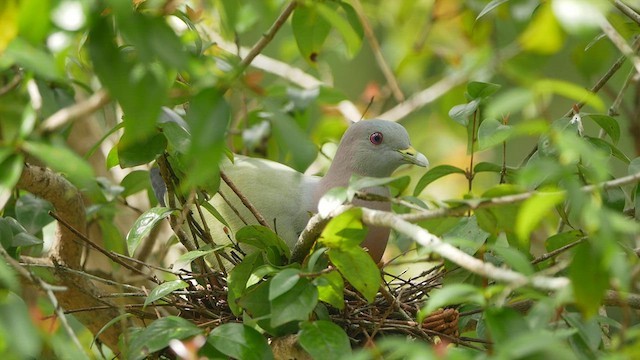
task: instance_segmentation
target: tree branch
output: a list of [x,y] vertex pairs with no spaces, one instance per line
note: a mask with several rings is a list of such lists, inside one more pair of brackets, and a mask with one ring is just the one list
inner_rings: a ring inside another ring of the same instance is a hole
[[45,120],[43,122],[40,129],[45,132],[51,132],[76,119],[81,118],[94,112],[106,105],[110,100],[109,94],[104,89],[100,89],[83,101],[74,104],[65,108],[60,109]]

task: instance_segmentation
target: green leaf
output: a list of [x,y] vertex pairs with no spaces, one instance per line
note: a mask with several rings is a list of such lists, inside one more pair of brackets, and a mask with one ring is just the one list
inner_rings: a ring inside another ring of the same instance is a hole
[[11,196],[11,194],[21,176],[24,165],[24,160],[23,156],[11,154],[0,162],[0,209],[3,209]]
[[513,135],[513,127],[506,125],[497,120],[491,119],[485,119],[480,125],[478,129],[478,150],[484,150],[503,143]]
[[7,60],[15,62],[20,66],[48,80],[64,83],[67,81],[61,68],[57,65],[53,56],[39,47],[36,47],[20,37],[16,37],[9,45],[4,52],[3,56],[7,56]]
[[299,4],[294,11],[291,22],[294,36],[299,50],[304,59],[312,65],[316,63],[322,47],[331,29],[331,25],[326,18],[320,15],[315,4],[311,5]]
[[530,262],[530,259],[524,254],[520,251],[515,248],[498,245],[490,245],[489,248],[491,250],[499,257],[504,260],[505,264],[509,265],[512,269],[518,272],[528,276],[534,274],[534,269]]
[[419,312],[417,321],[422,322],[425,318],[436,310],[445,306],[464,303],[465,304],[476,304],[480,306],[485,306],[486,301],[480,289],[470,284],[451,284],[439,289],[434,289],[429,293],[429,297],[424,307]]
[[164,207],[155,207],[148,210],[144,213],[136,220],[126,236],[127,247],[129,255],[133,255],[139,244],[151,231],[159,222],[170,215],[175,210]]
[[368,302],[373,301],[381,283],[380,271],[368,253],[360,247],[351,247],[349,248],[331,248],[327,253],[330,260],[336,267],[347,281],[363,295]]
[[529,327],[523,316],[513,309],[506,307],[488,307],[484,312],[484,318],[488,329],[491,335],[492,340],[498,343],[506,341],[513,337],[527,332]]
[[241,314],[241,310],[237,303],[237,299],[239,299],[244,292],[248,281],[254,269],[263,263],[262,257],[260,252],[256,252],[246,255],[243,260],[230,271],[227,282],[228,287],[227,300],[229,306],[234,315],[238,316]]
[[604,263],[603,255],[598,252],[595,247],[585,241],[574,248],[573,259],[569,267],[569,273],[575,301],[578,306],[587,318],[596,314],[609,284],[609,272]]
[[126,168],[146,164],[155,160],[166,149],[167,141],[162,134],[156,134],[142,139],[139,135],[129,135],[132,133],[126,130],[118,143],[117,148],[118,162],[122,168]]
[[[190,169],[185,186],[189,187],[196,186],[202,186],[206,188],[210,185],[213,179],[219,177],[219,169],[217,165],[224,152],[226,131],[230,120],[231,110],[223,95],[223,92],[215,88],[208,88],[201,91],[192,98],[187,116],[187,122],[191,130],[191,143],[185,158],[185,168]],[[208,163],[203,163],[202,159],[207,159]]]
[[210,243],[198,249],[183,254],[175,260],[174,269],[179,269],[183,268],[188,264],[192,262],[197,259],[215,252],[228,247],[230,245],[219,245],[214,248]]
[[[19,292],[20,288],[20,283],[19,283],[14,269],[10,267],[6,261],[0,261],[0,289],[6,289],[13,292]],[[0,217],[0,237],[0,245],[4,246],[4,235],[2,229],[4,225]]]
[[492,83],[487,83],[475,81],[472,81],[467,84],[466,96],[467,96],[469,100],[481,99],[479,100],[485,99],[489,97],[498,91],[501,87],[501,85]]
[[288,115],[278,111],[270,119],[273,125],[274,136],[279,145],[291,156],[293,168],[299,171],[303,171],[314,161],[317,156],[317,147],[308,137],[296,122]]
[[469,117],[473,115],[478,108],[480,104],[480,100],[475,99],[466,104],[462,104],[452,107],[448,114],[450,118],[451,118],[456,122],[461,125],[466,127],[469,123]]
[[24,0],[20,2],[19,23],[19,34],[32,44],[35,45],[41,44],[47,35],[51,26],[51,0]]
[[627,164],[629,164],[630,160],[623,152],[614,145],[605,140],[599,138],[593,137],[585,137],[585,139],[598,148],[601,149]]
[[515,227],[515,232],[522,245],[529,243],[532,231],[540,224],[544,217],[548,216],[554,208],[565,200],[565,193],[558,191],[540,191],[535,193],[528,199],[523,202],[517,215]]
[[253,328],[242,324],[234,323],[228,323],[219,326],[212,330],[206,341],[218,350],[231,358],[253,360],[268,360],[273,359],[273,355],[266,338]]
[[25,141],[22,146],[25,151],[42,161],[55,171],[62,173],[68,177],[71,182],[80,187],[94,187],[94,174],[93,170],[86,160],[82,158],[69,149],[61,145],[56,145],[40,142]]
[[539,95],[553,94],[557,94],[576,101],[581,101],[594,108],[599,111],[603,111],[605,107],[604,103],[598,95],[581,86],[571,82],[555,79],[542,79],[535,82],[531,88]]
[[295,320],[307,320],[318,302],[318,292],[316,287],[312,282],[305,278],[300,278],[298,282],[288,291],[281,295],[271,300],[271,316],[270,325],[275,328]]
[[502,166],[501,166],[497,164],[486,162],[480,162],[475,165],[473,169],[474,173],[487,172],[492,172],[499,173],[503,171]]
[[391,188],[393,197],[394,192],[399,195],[410,183],[411,178],[409,176],[377,178],[373,177],[361,177],[353,174],[349,181],[349,185],[347,191],[347,198],[351,201],[355,195],[355,192],[363,190],[366,191],[367,188],[382,186],[388,185]]
[[361,220],[362,214],[362,208],[352,208],[333,218],[326,226],[318,239],[318,243],[331,249],[346,249],[358,247],[368,233]]
[[332,322],[324,320],[318,320],[311,322],[306,322],[302,323],[299,335],[299,342],[303,349],[309,353],[314,360],[331,360],[350,357],[352,353],[349,338],[342,328]]
[[327,303],[338,309],[342,310],[345,306],[344,301],[344,282],[342,277],[338,271],[332,271],[322,275],[314,281],[317,287],[319,295],[319,300]]
[[315,5],[319,14],[332,26],[340,33],[346,45],[347,53],[352,58],[360,49],[362,42],[362,30],[358,34],[348,21],[340,15],[337,12],[334,7],[330,7],[324,2],[316,2]]
[[600,114],[582,114],[582,117],[591,119],[599,125],[609,136],[614,144],[617,144],[620,138],[620,127],[617,120],[609,116]]
[[47,201],[29,194],[25,194],[16,201],[16,206],[15,208],[17,220],[23,225],[27,232],[31,234],[36,234],[45,226],[54,220],[48,213],[53,210],[53,206]]
[[572,230],[556,234],[548,238],[545,242],[545,248],[547,252],[551,252],[576,241],[584,237],[584,234],[579,230]]
[[[260,225],[249,225],[238,230],[235,236],[237,242],[247,244],[263,250],[267,250],[267,254],[271,262],[277,264],[281,263],[281,256],[283,255],[288,259],[290,256],[290,249],[282,239],[270,229]],[[273,253],[273,249],[277,249],[277,253]]]
[[155,321],[145,328],[136,332],[129,337],[130,342],[127,350],[126,358],[136,360],[146,358],[151,354],[164,348],[168,347],[170,340],[176,339],[181,340],[203,333],[203,330],[187,320],[176,316],[168,316]]
[[300,273],[302,272],[298,269],[292,268],[287,268],[277,273],[272,279],[269,286],[269,300],[271,301],[285,293],[293,288],[298,282],[301,278]]
[[149,172],[144,170],[135,170],[125,176],[120,185],[125,188],[123,192],[122,191],[122,196],[125,197],[132,195],[141,191],[148,190],[151,186],[150,181]]
[[165,282],[155,287],[149,294],[145,300],[143,308],[149,304],[160,299],[176,290],[185,288],[189,286],[185,281],[179,280],[174,280],[172,281]]
[[[490,233],[495,234],[501,231],[514,233],[516,221],[521,204],[507,204],[494,207],[477,209],[475,213],[479,224],[482,229]],[[509,184],[501,184],[486,191],[482,194],[481,198],[489,198],[520,194],[523,192],[521,188],[517,186]]]
[[452,174],[465,174],[465,171],[459,168],[449,165],[439,165],[428,170],[420,179],[415,187],[413,195],[418,196],[429,184],[438,179],[445,176]]

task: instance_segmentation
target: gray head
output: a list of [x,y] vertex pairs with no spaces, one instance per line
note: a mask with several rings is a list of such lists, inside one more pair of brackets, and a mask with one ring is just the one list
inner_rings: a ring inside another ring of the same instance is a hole
[[400,166],[404,164],[413,164],[424,167],[428,165],[428,161],[424,155],[416,151],[411,145],[407,131],[402,125],[394,122],[382,120],[363,120],[351,125],[345,133],[341,141],[337,152],[327,175],[333,172],[338,172],[344,174],[357,174],[362,176],[379,177],[388,177]]

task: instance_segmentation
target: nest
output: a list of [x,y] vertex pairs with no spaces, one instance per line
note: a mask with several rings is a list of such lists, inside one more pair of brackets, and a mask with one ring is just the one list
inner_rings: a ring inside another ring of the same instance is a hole
[[[452,343],[473,347],[473,339],[460,338],[459,325],[460,314],[456,308],[439,309],[425,318],[421,323],[417,322],[418,313],[432,289],[439,287],[444,273],[442,265],[438,265],[414,277],[408,279],[385,273],[386,280],[372,303],[368,303],[359,293],[348,287],[344,290],[345,306],[341,311],[328,305],[330,319],[345,330],[355,348],[366,346],[374,340],[393,335],[419,339],[432,343],[441,342]],[[225,323],[242,321],[242,319],[233,315],[227,303],[226,288],[223,281],[218,280],[221,286],[196,287],[184,293],[186,301],[173,304],[182,311],[181,316],[188,318],[202,326],[215,327]]]

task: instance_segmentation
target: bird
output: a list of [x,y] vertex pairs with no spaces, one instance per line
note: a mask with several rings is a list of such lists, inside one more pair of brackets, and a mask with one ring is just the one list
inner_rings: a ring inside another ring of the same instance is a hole
[[[244,197],[252,204],[290,249],[294,248],[300,234],[306,226],[311,216],[318,212],[318,202],[331,189],[337,187],[347,187],[352,175],[381,178],[388,177],[401,165],[411,164],[427,168],[429,163],[426,157],[411,146],[409,135],[403,126],[395,122],[377,119],[357,121],[348,127],[339,144],[335,155],[325,175],[321,177],[303,174],[283,164],[270,160],[239,155],[234,155],[233,161],[226,159],[220,164],[220,168]],[[206,210],[202,212],[214,241],[225,240],[247,224],[256,224],[257,220],[228,185],[222,180],[219,190],[209,201],[226,222],[226,226]],[[380,261],[385,250],[390,232],[388,228],[371,226],[361,246],[367,249],[371,257],[376,263]],[[353,199],[352,205],[387,211],[392,210],[389,202]],[[366,192],[383,196],[389,196],[389,189],[383,186],[362,189]]]

